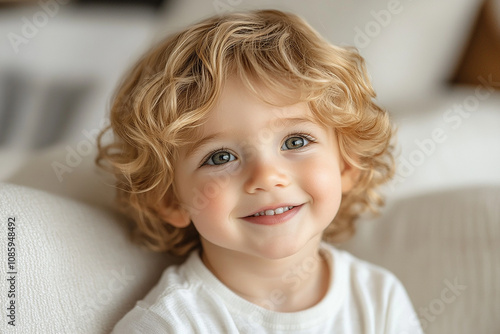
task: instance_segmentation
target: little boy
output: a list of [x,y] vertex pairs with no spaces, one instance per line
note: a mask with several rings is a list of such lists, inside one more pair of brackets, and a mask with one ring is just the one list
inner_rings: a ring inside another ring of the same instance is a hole
[[98,162],[107,164],[117,178],[118,198],[133,219],[135,238],[152,250],[188,256],[183,265],[167,267],[158,284],[115,326],[114,333],[422,333],[412,305],[401,283],[388,271],[362,261],[324,242],[339,240],[353,233],[355,219],[365,210],[376,212],[383,201],[374,188],[390,179],[394,169],[390,142],[392,133],[388,115],[371,101],[375,95],[365,73],[363,60],[355,50],[331,46],[298,16],[273,10],[264,10],[209,18],[170,37],[147,53],[136,65],[118,89],[110,116],[115,142],[101,147]]

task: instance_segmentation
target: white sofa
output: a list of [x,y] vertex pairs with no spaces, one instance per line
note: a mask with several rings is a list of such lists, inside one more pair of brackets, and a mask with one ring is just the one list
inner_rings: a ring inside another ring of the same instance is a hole
[[[0,286],[3,313],[0,333],[108,333],[112,327],[127,310],[133,307],[134,301],[142,297],[155,282],[169,261],[168,257],[156,254],[150,254],[131,244],[125,231],[123,218],[113,212],[73,200],[30,188],[8,184],[0,184],[0,213],[2,236],[0,244],[2,250],[2,278]],[[12,275],[6,272],[7,259],[6,254],[8,221],[15,221],[14,238],[15,266],[10,270],[17,273]],[[15,277],[13,289],[6,277]],[[14,301],[14,312],[5,309]],[[8,291],[14,292],[14,296],[7,296]],[[14,320],[15,328],[7,322]],[[15,317],[6,318],[5,313]]]

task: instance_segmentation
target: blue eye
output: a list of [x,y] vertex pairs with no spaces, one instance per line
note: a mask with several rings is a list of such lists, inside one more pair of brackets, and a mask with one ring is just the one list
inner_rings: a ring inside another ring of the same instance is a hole
[[221,165],[227,163],[236,159],[234,155],[229,152],[225,151],[219,151],[214,153],[202,164],[205,165]]
[[310,141],[304,137],[300,136],[293,136],[286,139],[281,148],[283,150],[292,150],[301,148],[309,144]]

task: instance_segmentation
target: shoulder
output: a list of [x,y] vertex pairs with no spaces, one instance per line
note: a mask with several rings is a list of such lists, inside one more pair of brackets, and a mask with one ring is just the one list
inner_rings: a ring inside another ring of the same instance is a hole
[[390,271],[380,266],[368,262],[358,258],[346,251],[337,249],[332,246],[327,246],[327,249],[331,252],[334,263],[334,270],[338,271],[333,273],[337,283],[340,283],[350,296],[346,300],[348,305],[348,309],[351,315],[355,313],[367,314],[371,314],[373,323],[371,328],[378,328],[380,333],[396,333],[396,329],[409,333],[421,333],[417,318],[411,301],[401,281]]
[[136,303],[133,309],[128,312],[115,326],[112,333],[175,333],[192,329],[191,325],[197,322],[193,320],[207,318],[208,311],[219,306],[210,289],[197,274],[198,259],[193,254],[182,264],[169,267],[164,271],[160,279],[153,289],[141,300]]
[[351,273],[356,273],[357,275],[361,275],[361,277],[370,276],[376,276],[381,278],[392,279],[396,279],[396,277],[387,269],[375,264],[359,258],[352,254],[347,251],[337,248],[330,244],[322,243],[322,249],[331,255],[336,268],[338,264],[343,270],[347,270]]
[[384,287],[394,287],[402,285],[397,277],[390,271],[382,267],[358,258],[350,253],[330,245],[324,245],[325,249],[332,255],[334,265],[333,268],[338,271],[335,275],[340,275],[356,286],[360,284],[365,287],[379,290]]

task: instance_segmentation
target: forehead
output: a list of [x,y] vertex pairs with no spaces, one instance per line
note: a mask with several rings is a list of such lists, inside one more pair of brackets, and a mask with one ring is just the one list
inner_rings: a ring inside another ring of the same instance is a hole
[[237,78],[232,78],[226,81],[215,107],[206,114],[203,123],[191,131],[190,139],[186,145],[181,148],[181,155],[185,157],[191,156],[210,142],[228,140],[246,140],[250,136],[269,136],[271,132],[281,132],[294,125],[318,123],[306,102],[289,104],[290,99],[286,99],[282,95],[271,93],[262,86],[255,87],[263,94],[257,96]]
[[233,76],[228,79],[225,83],[215,107],[207,115],[206,121],[202,127],[202,131],[205,135],[212,132],[230,131],[231,129],[241,127],[264,126],[268,126],[272,123],[286,118],[303,118],[313,121],[314,117],[306,102],[296,102],[289,99],[278,93],[272,92],[258,82],[253,82],[256,92],[252,92],[241,80]]

